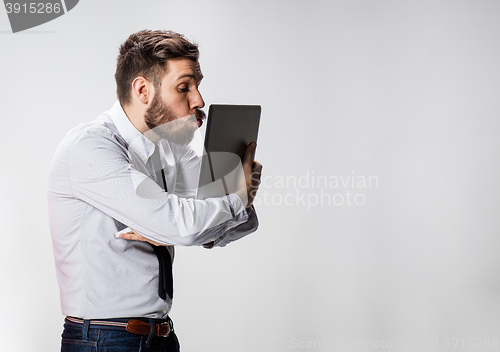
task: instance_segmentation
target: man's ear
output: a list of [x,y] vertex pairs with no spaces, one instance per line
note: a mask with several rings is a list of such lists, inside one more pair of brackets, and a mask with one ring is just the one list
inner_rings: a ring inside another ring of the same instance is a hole
[[153,99],[154,95],[154,87],[152,83],[143,77],[136,77],[132,83],[132,95],[133,99],[138,101],[143,104],[148,104]]

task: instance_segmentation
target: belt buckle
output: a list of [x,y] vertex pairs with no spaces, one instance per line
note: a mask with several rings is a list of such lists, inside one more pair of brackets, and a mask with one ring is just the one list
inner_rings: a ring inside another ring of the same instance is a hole
[[[168,337],[172,329],[172,328],[169,322],[167,321],[168,322],[157,323],[157,336],[160,337]],[[162,333],[163,329],[161,328],[164,326],[168,327],[166,328],[164,333]]]

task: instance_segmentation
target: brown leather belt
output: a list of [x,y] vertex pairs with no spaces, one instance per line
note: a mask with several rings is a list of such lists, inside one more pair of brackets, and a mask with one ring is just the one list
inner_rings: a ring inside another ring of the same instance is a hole
[[[125,330],[131,333],[141,335],[149,335],[154,329],[154,335],[160,337],[168,337],[173,328],[172,320],[168,317],[166,320],[159,322],[155,322],[155,320],[151,320],[152,322],[147,322],[143,320],[135,318],[133,319],[115,319],[89,320],[89,324],[96,328],[119,330]],[[66,320],[73,323],[83,324],[84,320],[77,318],[67,316]]]
[[[134,334],[145,335],[149,335],[152,327],[150,323],[137,319],[132,319],[127,323],[126,330]],[[155,323],[154,330],[155,328],[155,336],[164,337],[168,337],[172,329],[171,325],[170,321],[159,323]]]

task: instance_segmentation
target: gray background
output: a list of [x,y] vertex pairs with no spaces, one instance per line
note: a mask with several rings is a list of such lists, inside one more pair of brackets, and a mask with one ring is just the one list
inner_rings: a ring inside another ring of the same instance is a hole
[[[176,297],[172,314],[183,351],[272,351],[311,350],[360,351],[379,349],[410,351],[449,350],[493,350],[487,341],[500,338],[499,174],[500,2],[496,1],[154,1],[107,1],[85,0],[63,17],[22,33],[11,34],[6,12],[0,8],[0,46],[1,186],[0,209],[2,241],[0,248],[0,350],[5,351],[56,351],[59,347],[62,324],[47,216],[46,194],[47,172],[55,148],[68,130],[110,108],[115,100],[114,70],[118,47],[130,33],[143,29],[173,29],[200,43],[202,69],[206,77],[200,88],[206,103],[261,104],[263,111],[256,159],[263,163],[265,179],[257,202],[261,225],[257,233],[224,249],[178,248],[175,265]],[[356,181],[375,175],[379,183],[363,188],[357,183],[333,187],[333,177],[355,177]],[[359,205],[337,204],[349,192],[357,197]],[[312,186],[314,177],[327,178],[330,183]],[[278,182],[288,177],[288,185]]]

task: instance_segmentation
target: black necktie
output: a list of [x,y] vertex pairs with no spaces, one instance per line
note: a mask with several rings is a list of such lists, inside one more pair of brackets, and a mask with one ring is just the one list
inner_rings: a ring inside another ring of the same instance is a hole
[[[173,299],[173,284],[172,265],[170,253],[165,246],[156,246],[151,244],[158,259],[159,265],[159,283],[158,294],[162,299],[166,299],[166,295],[168,295],[170,299]],[[158,146],[155,143],[155,149],[151,158],[153,163],[154,170],[156,174],[157,183],[167,192],[167,188],[163,168],[162,168]]]

